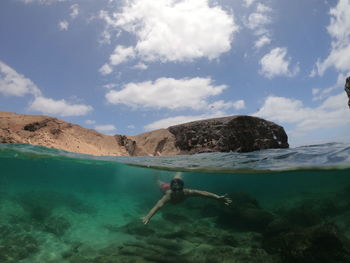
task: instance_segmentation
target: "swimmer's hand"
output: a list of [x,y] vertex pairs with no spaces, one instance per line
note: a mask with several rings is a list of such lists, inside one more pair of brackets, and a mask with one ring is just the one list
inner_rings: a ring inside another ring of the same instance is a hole
[[219,200],[223,201],[225,205],[229,206],[232,202],[232,199],[226,196],[228,195],[226,193],[225,195],[219,196]]
[[142,217],[141,216],[141,220],[146,226],[149,222],[151,220],[146,216]]

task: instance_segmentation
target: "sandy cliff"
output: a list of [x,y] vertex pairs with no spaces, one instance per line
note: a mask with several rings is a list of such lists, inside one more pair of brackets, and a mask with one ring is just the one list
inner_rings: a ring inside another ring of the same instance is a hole
[[0,112],[0,143],[26,143],[60,149],[72,152],[97,155],[114,155],[119,156],[128,154],[127,150],[119,144],[117,140],[114,136],[110,136],[99,133],[94,130],[84,128],[78,125],[72,124],[55,118],[44,116],[25,115],[6,112]]

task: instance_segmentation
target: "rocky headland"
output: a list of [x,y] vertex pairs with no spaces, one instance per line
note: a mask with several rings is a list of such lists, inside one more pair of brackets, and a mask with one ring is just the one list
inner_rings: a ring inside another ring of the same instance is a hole
[[350,107],[350,75],[346,80],[345,88],[344,88],[347,95],[349,99],[348,103],[349,109]]
[[288,148],[288,136],[282,127],[274,123],[260,118],[248,116],[234,116],[196,121],[140,134],[135,136],[117,135],[108,135],[51,117],[35,115],[26,115],[0,111],[0,143],[26,143],[59,149],[72,152],[96,155],[129,156],[193,154],[207,152],[245,152],[273,148]]

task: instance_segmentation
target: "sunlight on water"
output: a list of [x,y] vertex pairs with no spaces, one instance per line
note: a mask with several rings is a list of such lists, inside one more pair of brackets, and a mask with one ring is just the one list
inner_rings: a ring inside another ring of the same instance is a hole
[[[117,158],[118,160],[144,166],[132,166],[115,161],[115,157],[96,158],[49,149],[24,145],[0,145],[0,262],[79,262],[284,262],[350,262],[348,242],[350,237],[350,179],[349,158],[349,146],[335,144],[326,146],[305,147],[299,150],[291,149],[239,154],[235,153],[223,154],[217,153],[183,157],[145,158]],[[162,195],[156,183],[156,178],[168,183],[178,170],[182,170],[186,188],[205,190],[219,194],[228,193],[233,201],[229,208],[214,199],[193,198],[177,205],[166,205],[152,219],[148,225],[143,225],[139,217],[146,215]],[[162,167],[167,169],[154,169],[146,166]],[[276,169],[283,166],[288,169]]]

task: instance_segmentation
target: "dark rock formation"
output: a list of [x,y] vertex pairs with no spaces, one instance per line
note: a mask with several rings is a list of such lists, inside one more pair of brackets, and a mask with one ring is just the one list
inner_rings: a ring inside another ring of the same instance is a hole
[[51,119],[45,119],[45,120],[38,122],[28,123],[30,124],[25,125],[23,129],[31,132],[34,132],[42,128],[47,126],[47,125],[50,120]]
[[133,156],[135,152],[136,148],[136,141],[133,140],[124,135],[115,135],[115,137],[119,145],[125,147],[130,156]]
[[219,152],[227,152],[231,151],[240,152],[246,152],[271,148],[289,148],[287,135],[282,127],[272,122],[267,121],[260,118],[248,116],[233,116],[192,122],[184,124],[169,127],[168,129],[176,138],[175,145],[184,153]]
[[346,80],[345,89],[346,92],[349,98],[348,104],[350,109],[350,78],[349,76]]
[[268,238],[265,238],[263,246],[267,252],[272,254],[279,253],[283,262],[288,263],[318,263],[322,262],[327,263],[344,263],[350,261],[349,241],[341,232],[336,225],[329,223],[328,223],[314,227],[283,233],[279,235]]
[[264,232],[266,228],[274,219],[274,215],[267,211],[262,209],[255,198],[245,193],[232,193],[229,195],[232,199],[232,204],[228,207],[226,207],[219,212],[218,211],[217,223],[226,227],[232,228],[241,231],[247,231]]

